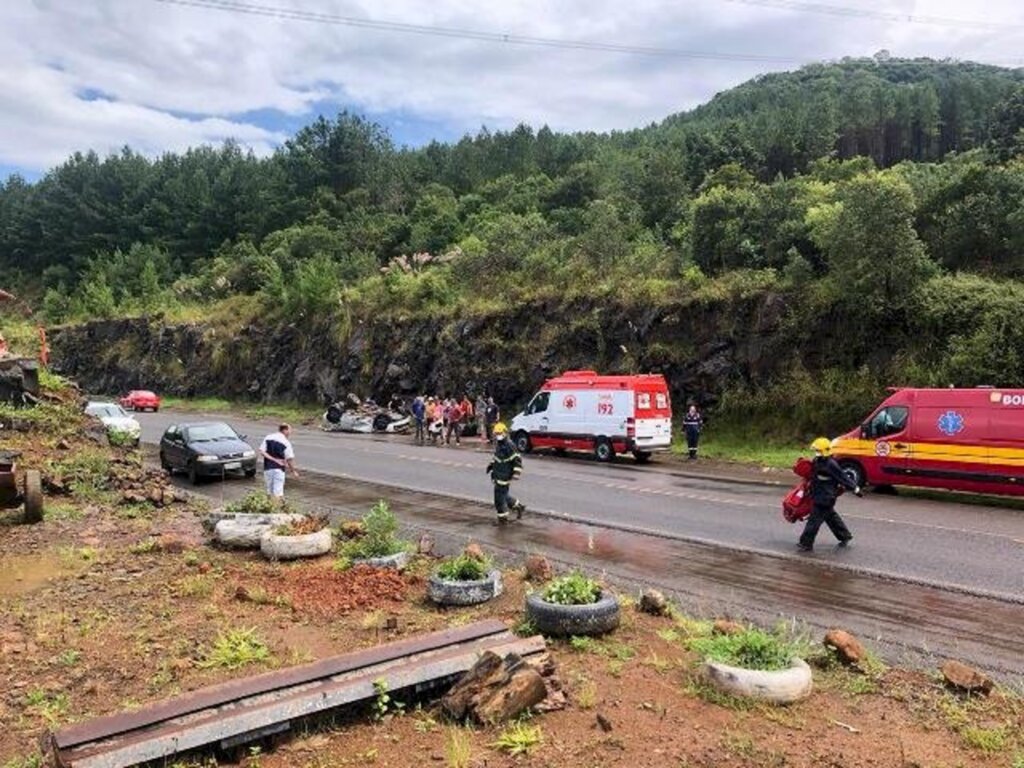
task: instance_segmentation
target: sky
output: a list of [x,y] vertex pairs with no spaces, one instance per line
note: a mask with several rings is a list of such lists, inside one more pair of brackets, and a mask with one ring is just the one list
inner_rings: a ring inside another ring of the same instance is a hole
[[643,126],[708,101],[715,94],[765,72],[792,70],[808,62],[874,55],[883,49],[895,57],[953,58],[1024,67],[1024,1],[1011,0],[965,3],[961,0],[512,0],[392,0],[386,3],[357,0],[4,0],[0,5],[0,181],[15,172],[33,181],[77,151],[115,152],[126,145],[151,157],[232,138],[262,157],[321,114],[330,118],[347,109],[384,125],[397,145],[420,146],[432,140],[453,141],[482,128],[509,129],[520,123],[562,131],[609,131]]

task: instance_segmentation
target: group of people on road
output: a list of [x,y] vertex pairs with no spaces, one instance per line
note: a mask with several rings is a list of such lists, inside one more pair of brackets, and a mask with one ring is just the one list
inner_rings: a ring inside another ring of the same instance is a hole
[[414,440],[417,444],[450,445],[453,440],[456,445],[461,444],[461,438],[469,425],[476,424],[478,434],[482,439],[492,443],[494,425],[498,423],[500,412],[492,397],[481,395],[473,402],[465,394],[460,398],[417,395],[410,406],[415,428]]

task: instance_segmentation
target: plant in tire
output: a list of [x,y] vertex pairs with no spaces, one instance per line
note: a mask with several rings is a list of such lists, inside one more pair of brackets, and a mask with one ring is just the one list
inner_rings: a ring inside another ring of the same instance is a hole
[[450,558],[441,562],[435,572],[437,577],[445,581],[459,582],[474,581],[479,581],[487,578],[491,569],[491,565],[488,559],[483,560],[464,554]]
[[597,582],[584,576],[578,572],[574,572],[567,575],[554,579],[546,585],[542,593],[542,599],[547,602],[562,605],[589,605],[597,602],[601,596],[601,587]]
[[757,628],[750,628],[735,634],[714,634],[693,638],[688,641],[689,648],[709,660],[747,669],[760,670],[782,670],[788,668],[793,657],[802,655],[807,649],[779,634],[769,633]]

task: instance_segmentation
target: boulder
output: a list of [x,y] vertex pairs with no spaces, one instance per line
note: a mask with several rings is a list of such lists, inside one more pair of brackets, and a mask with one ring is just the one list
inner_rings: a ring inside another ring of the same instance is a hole
[[841,629],[833,628],[826,633],[823,642],[826,647],[831,649],[839,660],[845,664],[856,665],[866,658],[866,650],[859,640],[851,634]]
[[947,685],[959,690],[970,693],[981,693],[986,695],[990,693],[994,686],[993,681],[983,673],[976,669],[957,661],[949,660],[942,665],[941,672]]
[[40,393],[38,363],[35,359],[8,355],[0,358],[0,402],[19,405],[36,403]]
[[417,548],[418,553],[422,555],[429,555],[433,553],[434,545],[434,539],[429,533],[425,533],[420,536]]
[[455,685],[442,700],[442,706],[446,713],[456,720],[469,718],[481,723],[498,723],[512,719],[529,708],[542,702],[547,697],[547,689],[540,673],[516,654],[508,654],[503,658],[491,651],[485,651],[478,661]]
[[651,615],[662,616],[668,615],[670,608],[664,595],[659,590],[653,589],[648,589],[643,592],[639,604],[640,610]]
[[526,578],[535,582],[541,582],[550,580],[553,576],[553,571],[552,567],[546,558],[540,555],[531,555],[527,557],[525,565],[526,573]]

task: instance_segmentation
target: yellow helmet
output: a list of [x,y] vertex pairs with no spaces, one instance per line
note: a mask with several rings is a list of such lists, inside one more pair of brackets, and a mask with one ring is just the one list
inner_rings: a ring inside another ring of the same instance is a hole
[[831,441],[825,437],[816,438],[811,444],[810,448],[817,453],[823,456],[830,456],[832,450]]
[[506,435],[508,432],[508,428],[503,422],[499,422],[494,425],[493,430],[493,435]]

